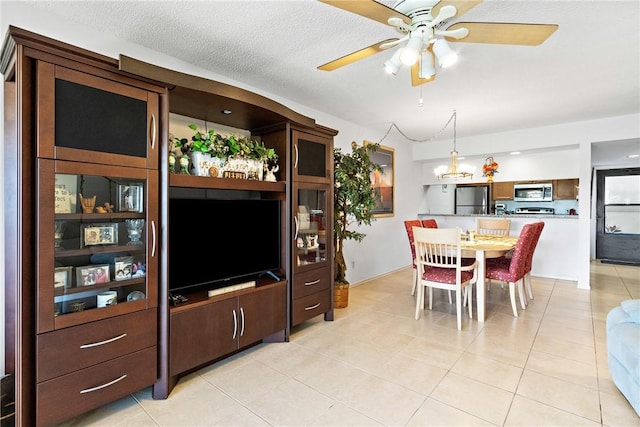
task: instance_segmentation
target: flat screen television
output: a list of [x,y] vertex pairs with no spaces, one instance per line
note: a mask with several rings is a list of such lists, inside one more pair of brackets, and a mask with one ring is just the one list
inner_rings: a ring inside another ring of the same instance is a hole
[[171,198],[169,202],[168,221],[168,287],[170,292],[179,293],[204,289],[214,289],[254,279],[268,272],[278,273],[281,267],[281,230],[280,201],[268,199],[244,199],[238,200]]

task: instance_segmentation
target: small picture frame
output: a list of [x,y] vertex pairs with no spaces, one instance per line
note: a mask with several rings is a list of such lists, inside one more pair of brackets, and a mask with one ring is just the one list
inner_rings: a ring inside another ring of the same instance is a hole
[[116,257],[114,260],[114,276],[116,281],[132,279],[133,269],[133,257],[129,256],[123,257]]
[[90,286],[98,284],[111,282],[110,281],[109,267],[108,263],[103,265],[91,265],[79,267],[76,268],[76,278],[78,287],[85,286]]
[[143,212],[143,184],[118,184],[118,212],[136,212],[140,213]]
[[59,267],[55,268],[54,275],[54,288],[58,289],[71,287],[72,283],[72,275],[73,267],[68,266],[66,267]]
[[82,232],[83,240],[82,238],[83,247],[99,245],[114,245],[118,243],[118,223],[105,223],[103,224],[93,224],[83,225]]

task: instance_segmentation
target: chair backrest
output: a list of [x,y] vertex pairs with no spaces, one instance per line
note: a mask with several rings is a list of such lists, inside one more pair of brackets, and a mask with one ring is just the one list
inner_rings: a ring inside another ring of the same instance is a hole
[[477,219],[476,230],[477,234],[504,235],[508,235],[510,228],[510,219]]
[[526,271],[527,260],[529,259],[531,250],[531,242],[533,242],[538,226],[534,225],[534,223],[530,223],[524,225],[519,235],[511,260],[509,270],[509,274],[514,280],[518,280],[525,275]]
[[413,227],[421,227],[421,221],[417,219],[415,220],[405,220],[404,223],[408,238],[411,251],[413,268],[416,268],[415,260],[416,256],[415,252],[414,239]]
[[460,233],[458,229],[438,229],[419,227],[413,229],[417,262],[423,266],[447,268],[461,268],[461,259]]
[[434,219],[422,219],[421,222],[423,228],[438,228],[438,225],[436,220]]
[[535,232],[531,240],[529,247],[529,251],[527,259],[525,263],[525,273],[531,272],[532,266],[532,261],[535,250],[545,224],[544,222],[540,221],[532,224]]

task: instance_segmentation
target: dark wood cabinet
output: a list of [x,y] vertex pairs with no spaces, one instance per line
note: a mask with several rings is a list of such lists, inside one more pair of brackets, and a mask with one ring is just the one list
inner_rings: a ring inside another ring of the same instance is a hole
[[[5,324],[6,371],[15,377],[17,425],[54,425],[153,384],[153,398],[166,398],[182,374],[264,341],[288,341],[290,326],[323,313],[328,321],[333,319],[332,253],[333,193],[333,137],[338,133],[265,97],[225,84],[169,70],[122,56],[117,60],[12,27],[1,51],[0,66],[5,78],[5,110],[4,171],[5,193]],[[280,266],[276,278],[259,278],[254,287],[209,297],[206,291],[194,291],[183,304],[171,305],[167,282],[169,277],[168,216],[169,199],[196,193],[206,198],[267,199],[278,201],[280,216]],[[279,155],[278,182],[170,174],[168,163],[171,113],[249,132]],[[307,228],[296,225],[298,219],[308,220]]]
[[171,341],[170,372],[172,376],[180,374],[209,363],[249,345],[260,341],[265,337],[285,329],[286,325],[286,282],[277,283],[261,286],[252,291],[239,291],[224,297],[215,297],[172,309],[170,316]]
[[292,263],[291,325],[294,326],[320,314],[324,314],[325,320],[333,320],[333,156],[333,137],[338,133],[329,129],[317,129],[313,132],[295,128],[292,132],[292,143],[294,150],[292,170],[294,171],[292,193],[293,199]]
[[[16,375],[16,425],[51,426],[153,384],[157,377],[157,333],[159,217],[159,173],[158,168],[159,98],[167,89],[129,77],[118,70],[117,61],[12,27],[1,54],[6,83],[5,114],[5,183],[13,185],[5,195],[6,223],[5,293],[7,297],[6,370]],[[127,274],[115,275],[126,266]]]

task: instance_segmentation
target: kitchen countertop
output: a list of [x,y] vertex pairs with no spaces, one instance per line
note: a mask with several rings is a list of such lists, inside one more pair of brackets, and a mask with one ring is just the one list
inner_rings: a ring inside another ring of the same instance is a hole
[[435,216],[458,217],[480,217],[503,218],[546,218],[569,219],[575,219],[579,218],[579,215],[557,214],[450,214],[428,213],[417,213],[421,217]]

